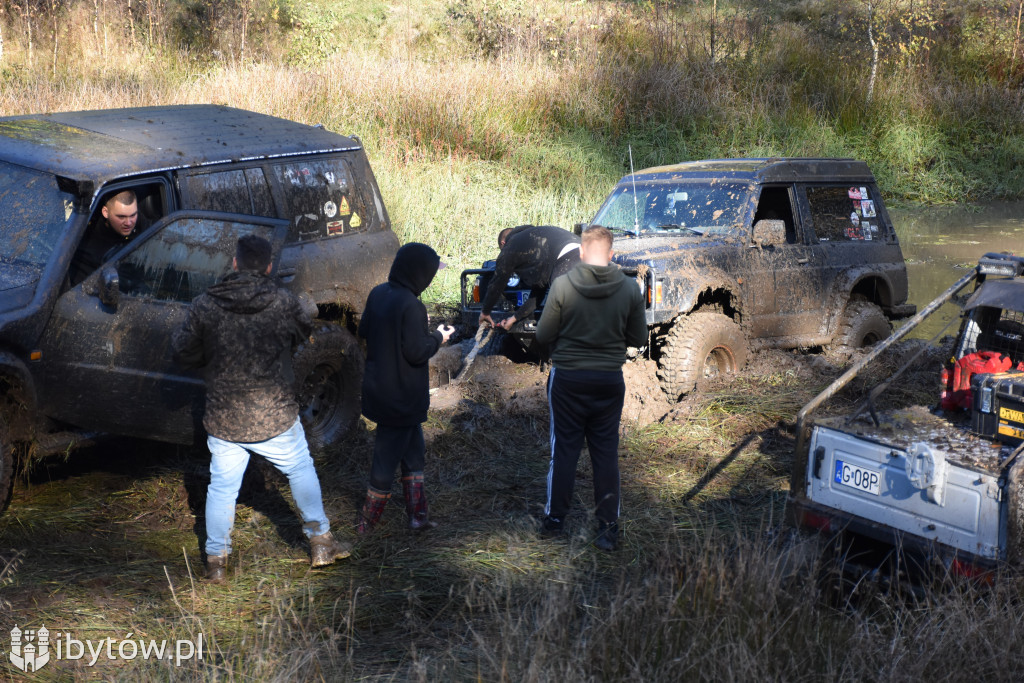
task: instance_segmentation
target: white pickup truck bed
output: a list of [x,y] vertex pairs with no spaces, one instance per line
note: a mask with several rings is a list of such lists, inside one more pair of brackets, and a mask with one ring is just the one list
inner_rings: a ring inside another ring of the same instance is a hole
[[879,413],[880,425],[876,426],[867,415],[848,424],[846,418],[823,418],[814,423],[808,457],[806,497],[815,503],[992,560],[1005,556],[1006,516],[999,502],[1004,498],[999,474],[1008,451],[968,432],[966,427],[931,414],[925,407]]

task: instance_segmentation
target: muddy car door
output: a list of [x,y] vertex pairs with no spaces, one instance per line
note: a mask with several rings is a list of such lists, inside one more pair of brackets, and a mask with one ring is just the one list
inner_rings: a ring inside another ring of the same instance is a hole
[[[750,322],[755,335],[780,339],[814,336],[819,332],[823,315],[824,299],[828,278],[824,256],[795,209],[795,192],[792,184],[762,187],[753,221],[754,248],[750,250],[753,272],[744,284],[746,295],[753,301],[762,301],[761,305],[754,307],[755,319]],[[784,224],[785,234],[766,240],[766,235],[762,233],[767,223],[761,221],[780,221]]]
[[238,238],[249,233],[265,237],[274,245],[275,267],[287,229],[287,223],[277,219],[193,211],[179,212],[166,217],[113,256],[97,272],[59,298],[44,335],[45,392],[40,398],[47,415],[80,427],[180,443],[191,443],[201,431],[200,421],[203,408],[203,383],[199,372],[182,370],[172,361],[171,336],[183,319],[190,301],[232,270],[232,262]]

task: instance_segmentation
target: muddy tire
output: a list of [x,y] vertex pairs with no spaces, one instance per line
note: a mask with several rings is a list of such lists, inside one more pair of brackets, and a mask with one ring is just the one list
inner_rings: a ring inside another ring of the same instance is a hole
[[662,349],[658,372],[663,390],[672,401],[695,389],[703,381],[738,372],[747,361],[748,345],[744,334],[738,324],[724,314],[716,312],[698,311],[677,321],[670,331]]
[[321,449],[334,446],[353,429],[361,413],[361,388],[364,366],[364,358],[356,340],[350,332],[335,324],[318,322],[310,341],[300,346],[292,359],[301,419],[310,449]]
[[837,350],[844,351],[850,351],[874,344],[888,337],[892,331],[891,324],[878,305],[864,301],[852,301],[847,304],[840,322],[832,347]]

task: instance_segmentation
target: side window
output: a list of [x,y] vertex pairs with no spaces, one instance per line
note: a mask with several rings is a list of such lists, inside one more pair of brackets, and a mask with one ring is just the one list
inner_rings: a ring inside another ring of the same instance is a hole
[[291,161],[275,165],[273,171],[282,187],[285,198],[287,214],[292,223],[288,237],[288,242],[305,241],[367,230],[374,214],[369,211],[370,206],[362,188],[354,184],[348,163],[339,157],[301,161]]
[[842,242],[879,240],[885,237],[879,233],[879,221],[875,204],[876,200],[867,186],[818,186],[808,187],[806,191],[809,211],[814,231],[820,241]]
[[788,187],[769,187],[762,188],[758,201],[757,207],[753,221],[755,225],[760,220],[782,220],[785,224],[787,243],[794,244],[799,241],[795,227],[793,207]]
[[275,217],[276,213],[268,184],[261,168],[250,168],[182,176],[183,188],[188,197],[189,208],[249,215]]
[[121,292],[129,296],[187,303],[231,271],[238,238],[247,234],[256,234],[273,242],[274,227],[203,218],[183,218],[169,224],[124,257],[117,264]]

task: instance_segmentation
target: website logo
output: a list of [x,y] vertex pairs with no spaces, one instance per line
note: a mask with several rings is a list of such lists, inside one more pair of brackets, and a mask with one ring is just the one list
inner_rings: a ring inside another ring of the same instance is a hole
[[30,629],[22,630],[16,624],[11,633],[11,647],[10,660],[18,668],[24,672],[36,672],[49,662],[50,656],[49,632],[44,625],[37,629]]

